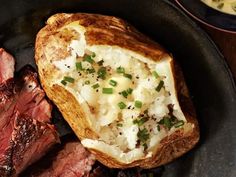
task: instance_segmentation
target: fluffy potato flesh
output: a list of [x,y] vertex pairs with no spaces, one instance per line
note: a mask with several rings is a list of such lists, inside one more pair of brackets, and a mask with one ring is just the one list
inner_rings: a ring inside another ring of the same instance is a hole
[[[51,58],[50,63],[53,69],[50,77],[50,81],[46,87],[52,87],[57,85],[64,89],[72,95],[80,106],[84,116],[82,119],[86,119],[88,128],[92,131],[96,138],[86,137],[79,136],[82,144],[93,152],[99,152],[120,164],[135,164],[130,166],[137,166],[136,162],[145,159],[150,159],[155,156],[159,149],[162,140],[180,130],[185,133],[191,133],[195,127],[194,123],[188,122],[179,104],[174,79],[172,58],[166,54],[156,62],[151,58],[134,51],[115,45],[95,44],[87,43],[86,36],[87,28],[80,24],[79,20],[75,20],[57,29],[56,35],[50,36],[55,43],[51,44],[45,45],[43,50],[48,52],[44,52],[45,58]],[[60,39],[58,36],[70,36],[63,47],[67,54],[54,57],[51,51],[53,45],[57,46]],[[41,63],[37,61],[40,73],[46,64]],[[100,161],[106,164],[102,158],[97,157]],[[117,167],[117,165],[110,165],[112,167]],[[119,164],[118,167],[126,167]],[[72,118],[77,120],[77,117]],[[71,100],[64,100],[69,102]]]

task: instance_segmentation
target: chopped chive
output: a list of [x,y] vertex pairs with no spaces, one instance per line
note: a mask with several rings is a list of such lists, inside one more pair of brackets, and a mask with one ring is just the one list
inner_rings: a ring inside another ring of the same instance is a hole
[[148,118],[146,117],[142,117],[144,118],[141,118],[139,122],[139,126],[143,125],[144,123],[148,121]]
[[138,121],[140,120],[137,119],[133,120],[134,125],[135,124],[138,124],[140,122]]
[[127,98],[128,97],[128,93],[126,91],[122,91],[121,93],[123,97]]
[[173,114],[170,118],[170,121],[173,123],[171,124],[175,124],[178,120]]
[[133,122],[133,123],[139,125],[137,126],[142,126],[142,125],[149,120],[147,119],[149,118],[145,117],[140,119],[135,119]]
[[125,109],[126,108],[126,104],[123,102],[119,102],[118,105],[120,109]]
[[152,74],[155,78],[158,78],[159,76],[157,72],[155,71],[153,71]]
[[147,115],[148,114],[148,110],[146,108],[146,111],[145,109],[143,113]]
[[76,70],[82,71],[83,70],[82,63],[80,62],[76,62]]
[[136,100],[135,103],[135,107],[137,108],[141,108],[142,106],[142,102],[138,100]]
[[102,60],[100,60],[97,64],[100,66],[102,66],[104,61]]
[[147,129],[145,128],[141,130],[139,130],[139,133],[138,131],[137,135],[140,141],[145,143],[149,138],[149,134]]
[[94,68],[89,68],[91,69],[87,69],[87,73],[91,73],[89,74],[94,73],[96,72]]
[[106,77],[106,68],[104,67],[100,67],[102,68],[99,68],[98,72],[97,72],[99,77],[103,79],[107,78]]
[[94,51],[91,56],[94,58],[95,56],[96,58],[96,55]]
[[172,124],[169,118],[167,117],[165,117],[163,118],[164,122],[164,126],[168,128],[170,130],[172,126]]
[[224,5],[224,3],[221,3],[218,5],[217,6],[218,9],[222,9]]
[[118,122],[117,127],[123,127],[123,124],[119,123]]
[[128,74],[124,73],[123,76],[127,78],[132,79],[132,75],[130,74]]
[[236,12],[236,3],[232,3],[234,4],[231,4],[232,9]]
[[69,76],[65,76],[63,80],[67,82],[74,83],[75,79]]
[[95,84],[91,87],[93,87],[93,89],[99,88],[99,84],[97,84],[99,83]]
[[158,124],[163,125],[164,125],[164,119],[161,119],[158,123]]
[[147,143],[143,143],[144,150],[146,150],[148,148]]
[[89,79],[88,81],[87,79],[85,82],[86,85],[89,85],[90,83]]
[[174,126],[177,128],[183,125],[184,123],[184,121],[180,120],[179,122],[178,120],[175,116],[171,116],[171,117],[166,116],[157,123],[160,125],[162,125],[169,129],[169,130]]
[[110,85],[115,87],[116,85],[117,87],[117,82],[114,80],[110,80],[109,83]]
[[61,83],[62,84],[65,86],[66,84],[67,86],[67,82],[64,80],[62,80]]
[[164,81],[161,80],[157,87],[156,86],[156,91],[159,92],[162,88],[164,85]]
[[160,131],[160,125],[157,125],[157,130]]
[[178,121],[174,126],[176,128],[180,127],[184,125],[184,121],[182,120]]
[[112,94],[113,92],[113,88],[103,88],[102,93],[107,94]]
[[94,61],[91,56],[87,55],[85,55],[84,60],[85,61],[86,61],[92,64],[93,62],[94,64]]
[[116,70],[117,73],[125,73],[125,68],[120,66],[120,68],[119,66]]
[[133,89],[129,88],[128,90],[127,88],[127,92],[128,94],[132,94]]

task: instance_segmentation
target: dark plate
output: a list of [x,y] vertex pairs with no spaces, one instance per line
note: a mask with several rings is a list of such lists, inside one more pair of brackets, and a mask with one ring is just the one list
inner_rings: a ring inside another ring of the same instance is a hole
[[[14,0],[10,1],[1,1],[0,12],[0,46],[5,48],[11,52],[16,57],[17,63],[17,69],[28,63],[35,66],[33,57],[34,53],[34,42],[37,31],[44,25],[44,21],[51,15],[57,12],[90,12],[111,15],[120,17],[126,20],[135,26],[142,32],[161,44],[172,53],[181,65],[196,108],[201,130],[201,139],[197,147],[192,150],[182,157],[164,167],[163,177],[236,177],[236,91],[232,76],[222,56],[207,35],[194,23],[179,10],[167,1],[159,0],[81,0],[69,0],[65,1],[53,0],[49,1],[45,0],[21,0],[23,1]],[[59,130],[63,134],[67,134],[66,128],[61,128],[59,116],[54,114]]]
[[231,33],[236,33],[236,15],[232,15],[223,13],[211,8],[203,3],[199,0],[175,0],[180,6],[182,8],[190,15],[199,21],[207,25],[217,29],[220,30]]

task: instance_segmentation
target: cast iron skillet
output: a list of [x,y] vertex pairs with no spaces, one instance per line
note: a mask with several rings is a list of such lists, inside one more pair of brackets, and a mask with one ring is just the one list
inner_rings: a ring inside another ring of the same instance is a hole
[[[182,157],[164,167],[162,177],[236,177],[236,91],[232,76],[222,56],[217,49],[214,44],[204,32],[178,9],[167,1],[161,0],[63,0],[65,1],[57,0],[20,0],[5,1],[0,1],[0,46],[5,48],[15,56],[17,61],[17,70],[27,63],[35,66],[33,57],[34,55],[34,42],[36,34],[40,28],[44,26],[45,20],[51,15],[57,12],[86,12],[97,13],[116,16],[123,18],[136,27],[142,32],[161,44],[173,54],[180,64],[182,68],[196,108],[201,131],[201,139],[199,144],[192,150]],[[54,119],[62,136],[69,133],[71,130],[64,126],[57,111],[55,110]]]

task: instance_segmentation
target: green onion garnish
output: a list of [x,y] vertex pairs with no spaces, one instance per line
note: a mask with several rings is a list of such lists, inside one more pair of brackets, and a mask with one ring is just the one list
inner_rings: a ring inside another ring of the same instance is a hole
[[128,94],[132,94],[133,89],[129,88],[128,90],[127,88],[127,92]]
[[160,125],[157,125],[157,130],[160,131]]
[[100,60],[100,61],[96,63],[100,66],[102,66],[104,61],[102,60]]
[[104,67],[100,67],[102,68],[99,68],[98,72],[98,76],[103,79],[107,78],[106,77],[106,68]]
[[110,80],[109,83],[110,85],[115,87],[116,85],[117,87],[117,82],[114,80]]
[[145,127],[144,129],[141,130],[140,128],[139,131],[137,134],[137,136],[144,147],[144,149],[145,151],[148,147],[146,142],[149,138],[149,136],[150,136],[148,131]]
[[138,100],[136,100],[135,103],[135,107],[137,108],[141,108],[142,106],[142,102]]
[[120,68],[119,66],[116,70],[117,73],[125,73],[125,68],[120,66]]
[[128,97],[128,93],[126,91],[122,91],[121,93],[123,97],[127,98]]
[[96,58],[96,55],[94,51],[91,56],[94,58],[95,56]]
[[176,129],[177,128],[183,125],[184,123],[184,121],[182,120],[177,121],[179,120],[174,116],[168,117],[170,116],[166,116],[158,122],[159,125],[163,125],[164,126],[170,130],[174,125]]
[[83,70],[82,63],[80,62],[76,62],[76,69],[80,71],[82,71]]
[[232,9],[236,12],[236,3],[232,3],[234,4],[231,4]]
[[173,114],[170,118],[170,121],[173,123],[171,124],[175,124],[178,120]]
[[161,80],[159,84],[158,85],[155,90],[158,92],[159,92],[164,85],[164,81]]
[[126,108],[126,104],[122,102],[119,102],[118,105],[120,109],[125,109]]
[[171,129],[172,125],[172,124],[169,118],[168,117],[164,117],[163,119],[164,123],[163,121],[165,127],[168,127],[166,128]]
[[224,3],[221,3],[218,5],[217,6],[218,9],[222,9],[224,5]]
[[141,130],[139,130],[139,133],[138,131],[137,135],[140,141],[145,143],[149,138],[149,134],[147,129],[145,128]]
[[128,74],[124,73],[123,76],[127,78],[132,79],[132,75],[130,74]]
[[174,126],[176,128],[180,127],[184,125],[184,121],[182,120],[178,121]]
[[148,121],[148,118],[146,117],[144,117],[140,119],[139,122],[139,126],[143,125],[144,123]]
[[146,150],[148,148],[147,143],[143,143],[144,150]]
[[153,71],[152,74],[155,78],[158,78],[159,76],[157,72],[155,71]]
[[164,119],[161,119],[158,123],[158,124],[163,125],[164,125]]
[[120,123],[119,124],[118,122],[117,127],[122,127],[124,125]]
[[144,123],[148,121],[148,118],[146,117],[144,117],[140,119],[135,119],[133,122],[133,123],[139,125],[137,126],[142,126]]
[[148,114],[148,110],[146,110],[148,109],[144,110],[144,114]]
[[89,79],[88,81],[87,79],[85,82],[86,85],[89,85],[90,83]]
[[102,93],[107,94],[112,94],[113,92],[113,88],[103,88]]
[[93,62],[94,64],[94,61],[91,56],[87,55],[84,56],[84,61],[86,61],[92,64]]
[[95,69],[93,68],[89,68],[91,69],[87,69],[87,72],[91,74],[91,73],[95,73]]
[[65,80],[62,80],[61,83],[62,84],[65,86],[67,83]]
[[74,83],[75,79],[69,76],[65,76],[63,80],[67,82]]
[[92,87],[95,89],[99,87],[99,86],[98,82],[96,85],[95,83]]
[[133,120],[134,125],[135,124],[138,124],[140,122],[138,121],[140,120],[137,119]]

